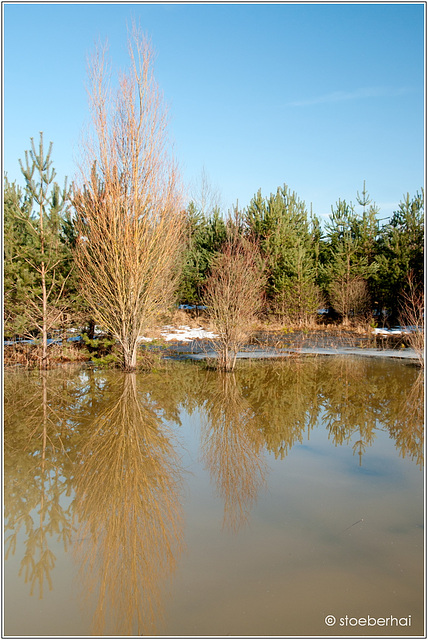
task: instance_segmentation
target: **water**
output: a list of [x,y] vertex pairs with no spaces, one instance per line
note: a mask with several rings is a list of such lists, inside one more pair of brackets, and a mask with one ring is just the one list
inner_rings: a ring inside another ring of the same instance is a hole
[[240,362],[236,374],[220,374],[189,363],[169,363],[167,371],[132,374],[67,366],[43,374],[16,370],[5,373],[4,503],[5,507],[4,632],[13,636],[163,635],[180,636],[274,635],[279,636],[420,635],[424,632],[423,381],[413,364],[382,359],[348,357],[290,359],[285,362]]

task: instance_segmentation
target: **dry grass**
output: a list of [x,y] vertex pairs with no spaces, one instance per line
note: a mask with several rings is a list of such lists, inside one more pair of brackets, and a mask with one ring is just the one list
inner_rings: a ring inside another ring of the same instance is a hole
[[5,366],[13,366],[18,365],[30,368],[31,367],[38,367],[42,357],[42,353],[40,347],[27,344],[18,344],[5,346],[3,352]]
[[51,362],[59,363],[76,362],[83,362],[89,360],[89,354],[83,347],[68,343],[64,345],[54,344],[48,350],[49,358]]
[[202,327],[208,329],[210,324],[208,318],[204,312],[201,312],[199,316],[193,311],[189,310],[175,309],[170,315],[167,322],[164,324],[170,324],[177,327],[180,326],[188,326],[191,328],[195,328]]
[[14,345],[9,345],[4,347],[4,366],[14,366],[18,365],[28,368],[50,368],[58,364],[76,362],[84,362],[89,360],[89,355],[87,351],[80,346],[68,343],[64,346],[58,344],[48,345],[47,358],[43,359],[43,349],[41,345],[28,344],[24,343],[18,343]]
[[302,324],[298,322],[288,322],[285,324],[274,317],[260,317],[254,326],[254,330],[266,332],[285,332],[290,333],[302,331],[307,332],[313,332],[328,333],[330,332],[348,334],[350,333],[362,335],[366,335],[371,334],[372,328],[370,324],[370,320],[363,320],[359,319],[354,322],[348,324],[337,321],[326,321],[321,318],[314,318],[310,321],[306,322]]

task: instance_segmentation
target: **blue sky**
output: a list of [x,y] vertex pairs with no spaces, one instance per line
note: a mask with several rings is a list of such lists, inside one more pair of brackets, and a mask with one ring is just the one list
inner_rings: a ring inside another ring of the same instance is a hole
[[422,3],[308,4],[182,4],[176,3],[66,4],[3,4],[4,126],[3,164],[9,178],[22,184],[18,160],[42,130],[46,141],[53,141],[53,159],[59,180],[74,174],[80,135],[88,116],[86,92],[86,59],[98,39],[109,41],[112,62],[123,68],[127,63],[127,27],[134,18],[151,39],[156,55],[155,74],[170,109],[170,131],[185,186],[197,183],[203,169],[220,194],[224,210],[236,203],[245,208],[259,188],[267,196],[285,182],[318,216],[326,216],[339,198],[354,202],[365,181],[367,190],[380,208],[380,218],[389,217],[405,193],[415,194],[424,185],[424,7]]

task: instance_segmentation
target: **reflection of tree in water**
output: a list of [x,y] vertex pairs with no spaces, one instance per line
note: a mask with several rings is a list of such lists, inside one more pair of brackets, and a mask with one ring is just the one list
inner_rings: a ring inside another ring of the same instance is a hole
[[257,498],[259,490],[265,481],[266,464],[261,455],[263,439],[257,427],[251,408],[243,396],[241,387],[233,373],[208,373],[204,387],[204,405],[206,413],[206,422],[202,428],[202,453],[211,475],[215,480],[218,492],[224,501],[224,523],[236,530],[247,520],[250,510]]
[[319,364],[317,360],[297,360],[293,359],[281,362],[267,363],[261,364],[256,367],[248,367],[242,380],[242,386],[246,400],[257,420],[257,427],[263,436],[264,442],[267,450],[273,452],[276,458],[284,458],[295,444],[303,442],[305,430],[308,437],[317,420],[319,409],[319,380],[321,373]]
[[281,363],[259,363],[255,366],[250,364],[240,366],[234,375],[207,375],[205,384],[198,387],[201,400],[204,404],[208,421],[204,428],[202,442],[203,455],[225,506],[225,522],[236,529],[247,519],[250,511],[265,480],[266,464],[262,457],[264,447],[278,457],[284,458],[295,444],[302,443],[306,432],[308,438],[317,421],[326,426],[330,438],[334,445],[350,445],[362,464],[363,453],[374,443],[378,431],[387,428],[403,455],[410,455],[421,464],[423,452],[423,384],[415,379],[413,368],[391,368],[391,363],[364,359],[334,357],[285,361]]
[[322,417],[334,445],[352,444],[353,451],[358,454],[361,464],[363,455],[367,448],[373,444],[378,430],[387,428],[403,456],[409,455],[420,463],[423,458],[423,384],[415,378],[415,369],[403,364],[393,372],[390,362],[381,362],[370,359],[344,358],[331,358],[325,366],[325,373],[321,390],[324,410]]
[[261,488],[265,483],[267,465],[262,457],[264,448],[274,453],[275,457],[284,458],[295,443],[302,443],[306,429],[308,434],[315,424],[318,416],[318,398],[320,367],[316,361],[299,362],[294,360],[285,362],[246,364],[239,367],[235,374],[215,374],[207,375],[206,381],[201,390],[207,418],[202,440],[202,450],[211,475],[215,480],[219,494],[224,499],[225,522],[235,530],[245,522]]
[[19,531],[24,536],[24,552],[19,572],[41,598],[54,577],[55,548],[68,546],[72,537],[72,515],[75,508],[80,522],[78,557],[88,570],[86,576],[97,598],[96,630],[115,619],[121,634],[135,626],[148,630],[157,610],[162,582],[173,569],[181,534],[179,515],[180,473],[170,434],[162,420],[180,421],[179,405],[190,412],[203,406],[209,420],[203,427],[203,455],[225,505],[225,522],[236,529],[245,521],[263,485],[266,473],[263,448],[281,458],[310,433],[317,420],[326,426],[332,443],[352,446],[361,459],[365,448],[372,444],[378,430],[387,430],[401,454],[423,465],[423,373],[407,364],[376,360],[333,357],[240,365],[235,375],[220,375],[178,362],[166,371],[144,375],[61,368],[46,372],[7,372],[4,381],[4,484],[6,556],[15,553]]
[[78,544],[76,552],[82,564],[82,578],[90,592],[95,592],[97,606],[94,618],[94,630],[98,635],[110,623],[119,634],[131,634],[136,627],[139,635],[152,629],[155,619],[160,613],[160,589],[162,581],[173,571],[181,540],[180,511],[180,491],[181,481],[177,456],[171,442],[171,435],[147,399],[139,397],[136,374],[119,374],[103,388],[105,401],[100,411],[92,415],[88,423],[88,436],[79,456],[79,467],[76,478],[76,514],[79,520]]
[[71,492],[70,477],[71,460],[68,453],[70,448],[70,432],[67,423],[66,406],[73,388],[69,373],[66,369],[60,371],[20,373],[18,377],[10,373],[5,379],[5,416],[4,480],[6,557],[15,553],[17,537],[21,527],[25,527],[24,555],[21,561],[19,575],[24,575],[25,582],[30,584],[31,595],[38,589],[39,598],[43,597],[45,581],[52,590],[52,573],[57,558],[52,550],[53,537],[62,542],[66,551],[70,543],[72,531],[70,505],[64,506],[65,499]]
[[360,466],[362,462],[362,457],[367,447],[373,444],[376,435],[377,423],[382,417],[382,400],[379,394],[379,379],[376,375],[372,375],[371,364],[368,360],[338,357],[325,362],[326,374],[323,380],[322,390],[324,411],[323,416],[323,421],[326,425],[330,438],[335,445],[351,445],[354,453],[358,454]]
[[399,400],[397,411],[391,411],[389,426],[389,430],[391,435],[394,439],[402,457],[410,456],[422,469],[424,462],[424,370],[419,370],[412,384],[407,386],[395,395],[394,404]]

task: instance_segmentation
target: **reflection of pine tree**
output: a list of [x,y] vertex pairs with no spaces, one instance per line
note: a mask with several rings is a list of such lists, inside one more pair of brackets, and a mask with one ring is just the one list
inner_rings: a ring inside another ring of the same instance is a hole
[[14,375],[7,375],[5,385],[5,409],[7,417],[5,424],[6,441],[4,463],[5,467],[5,531],[6,557],[16,552],[16,540],[21,527],[25,527],[25,552],[21,562],[19,575],[24,574],[25,582],[30,584],[31,595],[37,590],[40,598],[43,597],[45,582],[52,590],[52,573],[57,558],[50,547],[54,536],[68,549],[72,532],[70,506],[64,507],[64,499],[70,492],[70,478],[63,470],[69,466],[66,415],[60,408],[67,403],[68,373],[63,371],[54,375],[50,373],[19,375],[16,380]]
[[180,544],[179,491],[181,482],[177,459],[164,420],[179,420],[179,405],[191,412],[199,408],[208,415],[203,430],[203,455],[225,505],[225,523],[236,529],[245,522],[265,480],[266,470],[262,447],[282,458],[308,434],[316,423],[327,428],[332,443],[353,447],[360,458],[373,442],[379,430],[387,430],[400,455],[409,457],[422,467],[424,440],[423,373],[413,366],[381,360],[337,358],[291,359],[283,362],[241,363],[233,376],[221,375],[182,363],[172,363],[166,371],[140,376],[124,376],[114,371],[62,370],[43,372],[6,371],[4,383],[4,486],[6,558],[18,552],[18,535],[25,537],[20,572],[34,594],[43,595],[54,580],[55,544],[67,548],[73,533],[72,522],[73,512],[80,521],[78,556],[88,571],[85,579],[98,596],[97,629],[112,622],[102,617],[106,611],[123,633],[136,623],[142,631],[153,629],[150,622],[159,612],[161,581],[172,573]]
[[204,388],[206,393],[204,405],[206,414],[206,421],[202,434],[202,451],[211,475],[216,483],[218,492],[224,501],[224,523],[236,530],[247,521],[251,509],[257,499],[258,493],[265,480],[266,464],[261,455],[263,440],[257,428],[251,408],[243,396],[241,387],[233,374],[218,373],[207,377],[207,383]]
[[376,437],[377,423],[382,417],[382,406],[379,400],[379,381],[371,376],[371,362],[364,360],[358,360],[338,357],[331,360],[328,366],[328,375],[325,376],[322,390],[323,396],[323,420],[334,445],[352,444],[353,451],[359,455],[360,466],[367,446],[372,445]]
[[88,438],[81,451],[78,475],[76,479],[76,515],[79,520],[79,544],[75,550],[82,564],[82,575],[89,592],[96,592],[97,606],[94,618],[94,631],[100,633],[111,623],[116,632],[131,634],[135,627],[139,634],[153,629],[155,619],[160,613],[160,584],[174,569],[181,536],[179,505],[180,474],[176,454],[171,443],[171,436],[149,399],[139,392],[135,374],[125,374],[115,378],[116,382],[109,381],[102,410],[94,415],[88,430]]
[[423,396],[421,391],[423,374],[418,378],[416,369],[402,365],[393,376],[391,370],[391,363],[375,361],[368,359],[357,360],[345,357],[332,359],[329,363],[322,383],[323,407],[323,418],[334,445],[352,444],[354,453],[358,453],[361,462],[365,449],[373,444],[378,430],[386,427],[403,456],[408,455],[422,465],[423,455]]
[[316,423],[319,403],[318,394],[319,378],[322,374],[319,360],[294,360],[281,362],[270,363],[247,370],[244,384],[246,390],[245,396],[257,420],[258,428],[263,435],[265,446],[278,457],[284,458],[295,443],[302,443],[305,430],[310,431]]

